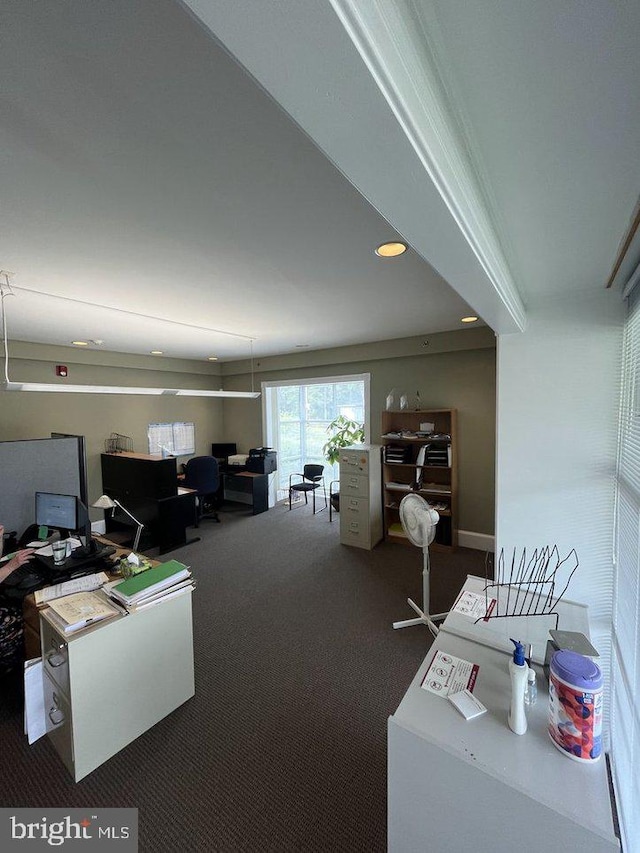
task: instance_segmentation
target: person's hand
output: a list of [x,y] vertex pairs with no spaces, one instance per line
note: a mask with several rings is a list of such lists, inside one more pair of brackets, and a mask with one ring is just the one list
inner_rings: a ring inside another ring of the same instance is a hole
[[19,551],[8,561],[0,565],[0,583],[4,581],[10,574],[30,560],[35,549],[24,549]]
[[17,552],[5,565],[2,569],[8,570],[5,574],[7,575],[26,563],[30,560],[34,552],[34,549],[25,549]]

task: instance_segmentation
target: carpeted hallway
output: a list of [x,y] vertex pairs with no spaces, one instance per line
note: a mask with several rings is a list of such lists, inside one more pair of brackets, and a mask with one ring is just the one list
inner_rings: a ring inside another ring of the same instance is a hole
[[[221,513],[222,524],[205,521],[200,528],[201,541],[167,555],[190,565],[197,580],[194,602],[195,697],[76,785],[45,738],[29,747],[22,733],[22,703],[18,678],[1,681],[0,716],[3,777],[2,806],[139,807],[140,851],[318,851],[375,853],[386,849],[386,720],[396,707],[430,644],[430,634],[422,626],[393,631],[391,621],[412,616],[405,598],[421,599],[421,554],[418,548],[381,544],[370,553],[339,545],[339,520],[329,523],[326,511],[312,517],[308,508],[289,510],[281,506],[254,518],[243,510]],[[484,554],[460,548],[454,556],[432,551],[432,610],[446,609],[468,573],[483,575]]]

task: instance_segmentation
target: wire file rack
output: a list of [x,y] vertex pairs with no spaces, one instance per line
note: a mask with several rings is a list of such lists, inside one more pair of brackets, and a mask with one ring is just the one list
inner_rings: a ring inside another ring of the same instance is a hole
[[559,618],[557,606],[564,596],[579,565],[577,554],[574,548],[561,560],[557,545],[536,548],[529,556],[525,547],[519,552],[514,548],[509,561],[502,548],[496,565],[493,554],[488,553],[485,562],[485,616],[477,618],[476,622],[513,617],[523,617],[550,616],[555,618],[555,627],[557,631]]
[[109,438],[105,440],[105,452],[109,453],[128,452],[133,452],[133,440],[131,437],[112,432]]

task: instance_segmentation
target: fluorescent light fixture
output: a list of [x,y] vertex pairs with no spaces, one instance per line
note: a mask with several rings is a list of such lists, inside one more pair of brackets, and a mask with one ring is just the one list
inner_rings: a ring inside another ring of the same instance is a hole
[[211,356],[206,360],[211,361],[217,361],[218,359],[219,358],[215,356]]
[[461,322],[464,323],[473,323],[478,321],[478,317],[476,316],[469,316],[461,318]]
[[213,397],[251,399],[259,398],[261,392],[257,391],[244,392],[240,391],[211,390],[197,389],[174,389],[139,387],[87,385],[34,383],[23,383],[11,381],[2,383],[5,391],[26,391],[66,393],[81,393],[127,395],[153,395],[207,397]]
[[162,355],[163,353],[163,351],[153,350],[155,351],[150,351],[150,354],[155,355]]
[[[4,300],[6,295],[13,295],[9,283],[9,273],[0,270],[0,278],[4,277],[4,283],[0,280],[0,319],[2,323],[2,339],[4,343],[4,381],[1,386],[6,391],[100,394],[123,395],[137,395],[211,397],[246,399],[258,399],[262,392],[253,391],[253,339],[249,339],[251,350],[251,391],[236,391],[191,389],[178,389],[100,385],[77,385],[62,383],[58,384],[23,382],[14,382],[9,379],[8,370],[9,357],[7,341],[8,341],[6,314],[4,310]],[[88,342],[79,340],[71,342],[76,346],[88,346]],[[155,351],[151,354],[161,355],[162,351]]]
[[388,258],[389,257],[396,257],[404,253],[407,249],[407,245],[401,242],[388,242],[380,245],[375,249],[375,253],[380,257]]

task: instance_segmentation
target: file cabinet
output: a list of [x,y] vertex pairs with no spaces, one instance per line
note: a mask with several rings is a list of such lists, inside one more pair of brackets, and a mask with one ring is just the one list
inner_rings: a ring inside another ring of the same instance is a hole
[[138,612],[111,618],[70,635],[64,635],[48,620],[46,608],[40,613],[46,725],[48,736],[76,783],[195,694],[194,679],[191,591]]
[[340,540],[343,544],[370,550],[383,538],[381,470],[381,445],[363,445],[344,448],[340,454]]

